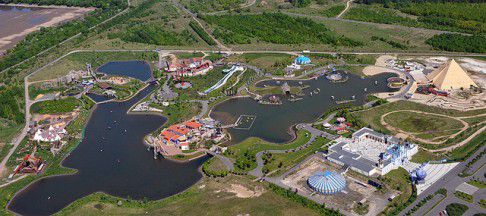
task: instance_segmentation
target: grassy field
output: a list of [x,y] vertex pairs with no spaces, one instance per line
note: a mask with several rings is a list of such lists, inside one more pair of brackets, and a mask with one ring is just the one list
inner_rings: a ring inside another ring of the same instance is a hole
[[327,145],[330,141],[326,139],[319,136],[310,146],[300,151],[282,154],[271,154],[271,157],[267,157],[268,161],[265,165],[263,169],[267,171],[267,172],[271,172],[277,170],[273,175],[279,175],[283,173],[292,167],[299,163],[305,159],[309,156],[315,153],[316,151],[325,150],[327,149]]
[[10,142],[14,135],[18,132],[19,132],[23,125],[15,123],[13,121],[0,118],[0,148],[3,148],[3,145],[8,142]]
[[465,145],[462,146],[454,149],[452,152],[447,153],[447,157],[451,160],[457,161],[461,161],[464,160],[474,153],[477,149],[486,144],[486,132],[483,132],[477,136]]
[[[392,113],[383,118],[385,122],[393,127],[395,127],[407,132],[414,133],[423,133],[432,134],[432,136],[438,136],[433,133],[444,131],[452,132],[457,131],[451,129],[459,129],[464,126],[461,122],[455,119],[446,117],[412,112],[406,111],[402,111],[398,112]],[[444,134],[439,135],[448,135],[448,133]]]
[[[318,215],[316,212],[301,205],[276,194],[267,188],[267,184],[262,184],[256,183],[245,177],[237,176],[229,176],[216,181],[210,178],[204,178],[198,183],[182,193],[159,201],[138,201],[122,199],[99,193],[84,198],[75,202],[57,215],[97,215],[101,214],[106,215],[136,215],[140,214],[155,215],[244,215],[310,215]],[[232,191],[232,184],[253,191],[259,191],[260,195],[249,198],[239,198]],[[122,201],[122,206],[117,205],[117,201]]]
[[274,74],[277,73],[283,73],[283,70],[286,66],[291,64],[295,57],[291,55],[286,54],[270,53],[247,53],[240,55],[233,55],[226,59],[225,62],[239,62],[246,63],[250,65],[255,66],[261,69],[265,72]]
[[80,52],[78,53],[74,53],[69,55],[57,62],[47,67],[30,77],[29,76],[29,81],[37,81],[54,79],[62,76],[68,74],[72,70],[86,70],[86,63],[90,63],[94,69],[108,62],[113,61],[136,60],[145,60],[151,62],[157,60],[157,54],[154,52]]
[[471,33],[484,33],[486,30],[485,20],[486,4],[479,4],[460,2],[421,2],[417,3],[393,4],[385,7],[381,4],[370,4],[372,5],[360,4],[355,5],[345,14],[345,18],[350,19],[363,21],[380,23],[395,24],[413,27],[418,27],[442,30],[451,31],[455,31]]
[[474,180],[472,180],[467,183],[470,184],[481,189],[482,189],[486,188],[486,182],[482,181]]
[[413,194],[412,184],[409,179],[409,174],[406,170],[402,168],[397,169],[393,170],[386,174],[382,179],[383,181],[389,189],[397,190],[401,192],[401,194],[394,198],[387,206],[383,212],[386,215],[394,215],[390,212],[394,212],[397,206],[400,206],[407,202]]
[[228,170],[227,168],[221,160],[217,157],[212,157],[211,159],[206,162],[209,164],[208,168],[213,171],[217,171],[215,172],[221,171]]
[[71,97],[68,97],[68,98],[50,101],[46,101],[38,102],[32,105],[31,107],[31,111],[32,113],[45,114],[49,114],[64,113],[71,112],[75,109],[81,105],[81,102],[75,98]]
[[472,116],[484,113],[484,109],[464,112],[459,111],[450,109],[442,109],[437,107],[422,105],[424,104],[415,103],[407,101],[396,101],[398,102],[389,103],[370,109],[353,113],[357,117],[363,121],[368,125],[375,129],[386,133],[390,133],[380,122],[381,116],[385,114],[393,111],[402,110],[414,110],[431,113],[441,114],[456,117],[468,116]]
[[242,171],[247,171],[256,168],[256,161],[252,160],[247,160],[250,156],[255,156],[257,152],[271,149],[280,150],[284,150],[291,149],[295,148],[304,144],[310,140],[310,134],[305,131],[297,131],[297,138],[293,141],[287,144],[278,144],[267,142],[257,138],[251,137],[240,143],[236,145],[229,147],[225,154],[227,156],[236,160],[236,163],[243,161],[248,163],[248,166],[242,169],[242,168],[235,167],[236,169],[240,169]]
[[436,154],[426,151],[422,149],[419,149],[418,153],[412,156],[411,161],[412,162],[419,163],[423,163],[428,162],[432,160],[440,160],[445,158],[445,156]]

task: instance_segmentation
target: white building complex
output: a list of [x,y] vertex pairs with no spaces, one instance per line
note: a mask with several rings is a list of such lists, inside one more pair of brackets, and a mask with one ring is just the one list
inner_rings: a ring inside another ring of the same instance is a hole
[[412,156],[418,152],[418,148],[417,145],[401,141],[395,137],[384,135],[366,127],[357,131],[353,134],[351,139],[343,138],[337,139],[335,144],[329,148],[330,153],[328,154],[327,159],[332,162],[340,165],[349,167],[352,170],[367,176],[378,175],[383,175],[408,163]]

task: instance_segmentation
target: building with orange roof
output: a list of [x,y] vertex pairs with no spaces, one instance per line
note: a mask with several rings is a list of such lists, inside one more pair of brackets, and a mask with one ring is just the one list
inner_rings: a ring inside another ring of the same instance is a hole
[[172,125],[162,131],[159,136],[160,145],[175,146],[183,150],[189,150],[191,143],[195,143],[204,140],[209,139],[216,140],[220,140],[225,136],[221,132],[221,130],[216,128],[214,123],[204,123],[204,121],[195,120],[186,121],[180,124]]

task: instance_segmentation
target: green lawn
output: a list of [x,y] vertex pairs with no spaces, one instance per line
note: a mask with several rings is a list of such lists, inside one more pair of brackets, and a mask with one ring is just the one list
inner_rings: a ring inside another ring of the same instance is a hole
[[485,113],[486,109],[475,110],[471,111],[463,112],[455,110],[449,109],[442,109],[437,107],[429,106],[417,103],[406,101],[399,101],[395,102],[389,103],[363,111],[359,111],[353,114],[364,122],[368,125],[375,129],[386,133],[390,133],[380,122],[381,116],[385,114],[393,111],[402,110],[414,110],[431,113],[440,114],[457,117],[479,115],[477,114]]
[[398,206],[403,206],[411,197],[413,192],[412,185],[410,181],[409,174],[406,170],[402,168],[398,168],[389,172],[385,176],[381,178],[383,182],[388,188],[393,190],[397,190],[401,192],[401,194],[394,198],[387,206],[383,212],[386,215],[393,215],[392,212],[397,212],[394,214],[398,214],[397,209]]
[[470,184],[479,188],[482,189],[486,188],[486,182],[474,180],[472,180],[467,183]]
[[270,172],[274,171],[278,169],[280,170],[274,173],[276,175],[281,174],[292,167],[299,163],[317,151],[327,149],[326,145],[330,142],[326,138],[318,137],[310,146],[302,150],[295,152],[288,153],[282,154],[272,154],[268,161],[270,161],[262,168]]
[[64,113],[71,112],[79,106],[81,105],[81,102],[77,99],[72,97],[68,97],[68,98],[56,100],[48,101],[37,102],[31,106],[31,111],[32,113],[45,114],[49,114]]
[[[241,176],[229,176],[216,181],[210,178],[204,178],[199,182],[182,193],[157,201],[141,201],[127,200],[100,193],[94,194],[77,201],[56,215],[83,215],[139,215],[143,214],[150,215],[213,215],[217,216],[222,215],[282,215],[286,216],[299,215],[318,215],[316,212],[298,203],[289,200],[269,190],[266,183],[263,184],[255,182],[248,178]],[[232,185],[240,185],[250,190],[259,190],[261,187],[264,191],[262,195],[249,198],[237,198],[234,193],[228,192]],[[117,201],[122,201],[122,206],[117,205]]]
[[429,152],[422,149],[419,149],[418,153],[412,156],[411,162],[419,163],[423,163],[428,162],[432,160],[440,160],[445,158],[445,156]]
[[243,168],[239,168],[236,165],[235,169],[238,169],[242,171],[248,171],[252,169],[256,168],[256,161],[250,158],[255,156],[257,152],[273,149],[276,150],[283,150],[292,149],[302,145],[306,143],[310,138],[310,134],[307,132],[302,130],[297,132],[297,138],[293,141],[287,144],[277,144],[264,141],[258,138],[253,137],[249,138],[242,142],[236,145],[228,147],[230,148],[225,153],[225,155],[236,160],[236,164],[245,162],[247,166]]
[[463,124],[459,121],[454,119],[441,116],[411,112],[407,111],[402,111],[389,114],[384,119],[384,121],[393,127],[395,127],[407,132],[414,133],[422,133],[427,132],[431,133],[445,131],[443,130],[459,129],[463,127]]
[[452,160],[459,161],[465,160],[467,158],[471,155],[483,145],[486,144],[486,132],[482,132],[465,145],[462,146],[454,149],[453,151],[448,153],[448,157]]
[[456,197],[470,203],[473,203],[473,196],[465,193],[464,192],[456,191],[455,190],[454,194]]

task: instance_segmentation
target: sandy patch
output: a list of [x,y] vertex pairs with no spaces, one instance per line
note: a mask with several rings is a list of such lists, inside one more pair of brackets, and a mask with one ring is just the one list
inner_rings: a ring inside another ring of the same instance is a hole
[[253,190],[251,190],[244,186],[239,184],[231,184],[231,187],[227,189],[227,192],[233,193],[239,198],[247,198],[258,197],[262,195],[264,191],[262,187],[255,187],[255,189]]
[[391,72],[389,71],[391,70],[377,66],[368,66],[364,68],[362,72],[367,76],[372,76],[383,73],[387,72]]
[[383,55],[379,57],[376,60],[375,64],[376,66],[387,67],[386,61],[390,59],[396,59],[396,57],[389,55]]
[[459,64],[463,67],[463,68],[469,71],[480,72],[478,73],[486,74],[486,62],[484,61],[479,60],[470,58],[462,58],[458,60],[464,63]]

